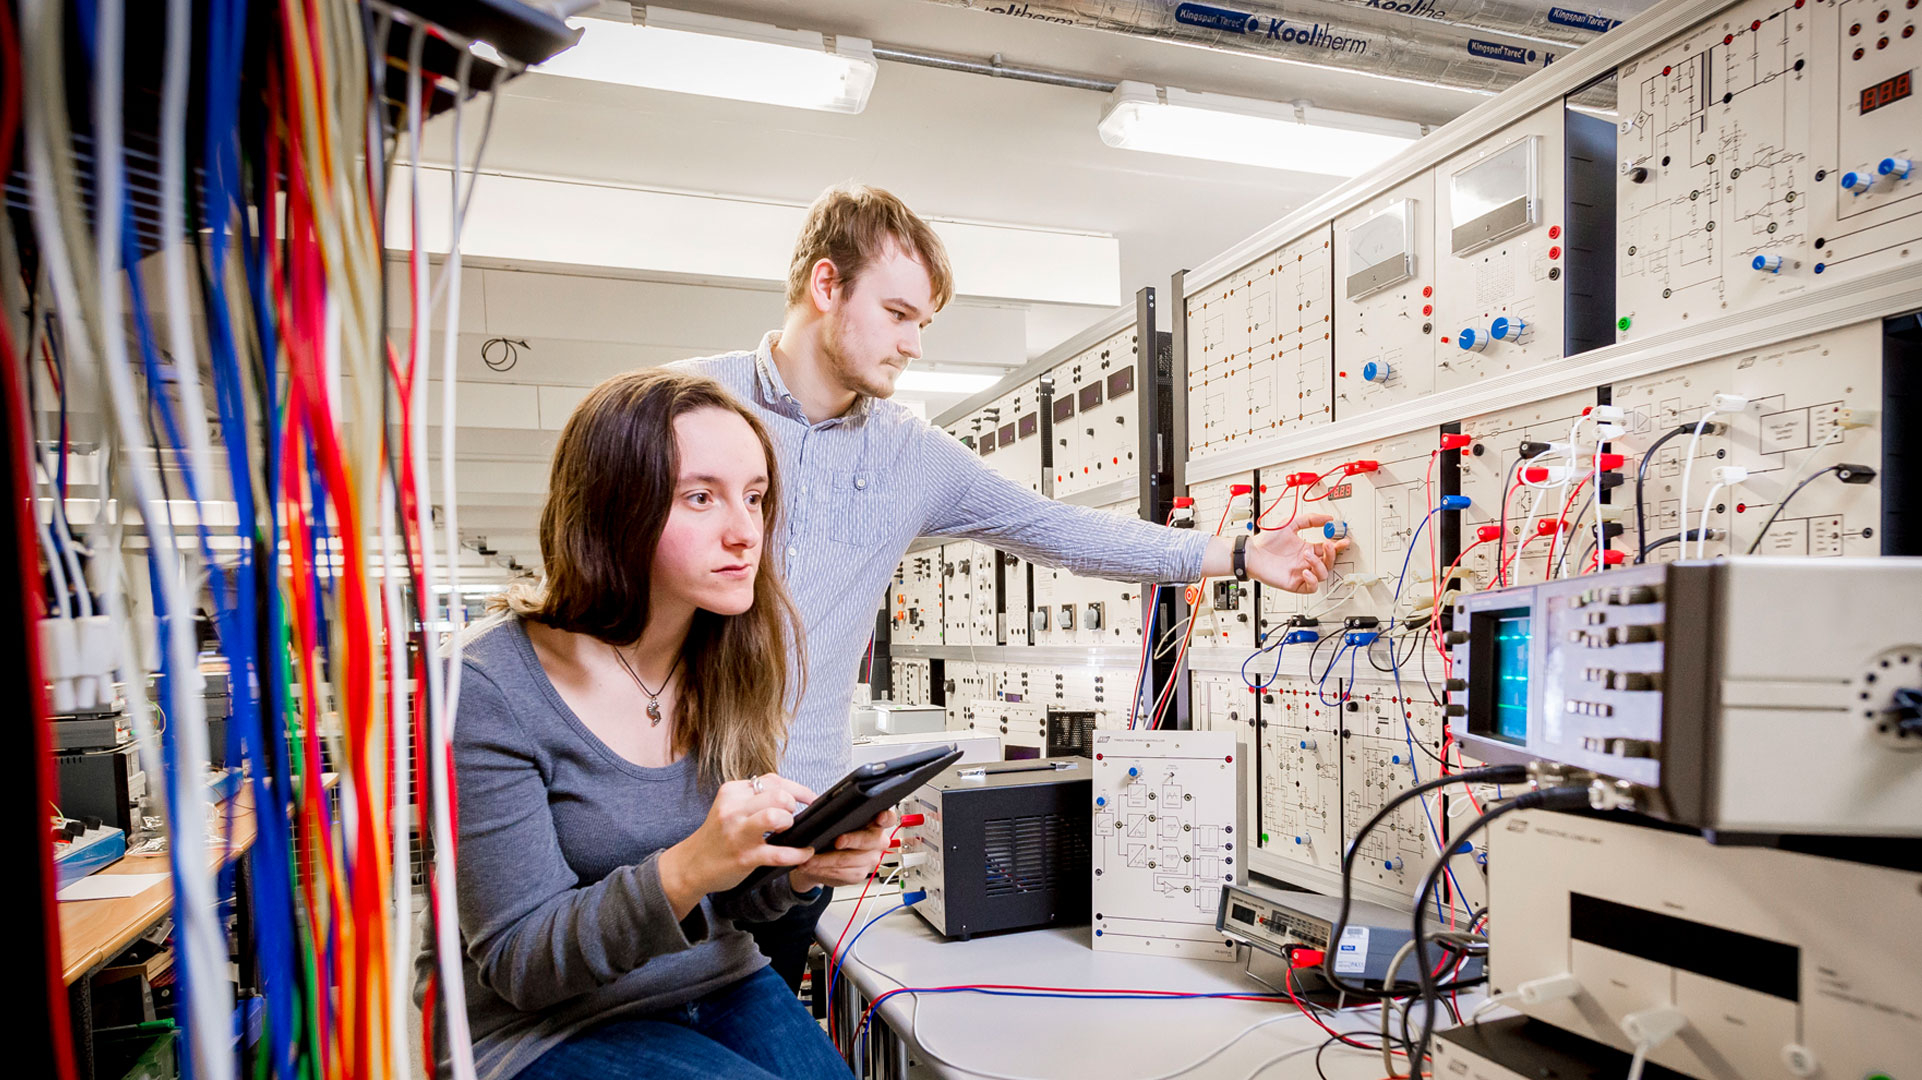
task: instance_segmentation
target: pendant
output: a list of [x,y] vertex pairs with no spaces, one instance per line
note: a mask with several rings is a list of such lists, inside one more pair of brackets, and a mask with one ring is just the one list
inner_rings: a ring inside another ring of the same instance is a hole
[[653,726],[657,726],[661,723],[663,716],[657,699],[650,699],[649,703],[646,708],[646,712]]

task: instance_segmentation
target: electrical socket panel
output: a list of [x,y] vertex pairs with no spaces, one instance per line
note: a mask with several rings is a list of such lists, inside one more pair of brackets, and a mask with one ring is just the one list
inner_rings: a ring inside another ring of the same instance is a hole
[[[1513,481],[1508,470],[1518,461],[1522,441],[1567,443],[1572,425],[1597,403],[1596,391],[1576,392],[1462,420],[1459,429],[1475,441],[1459,454],[1458,491],[1470,499],[1470,507],[1459,514],[1461,559],[1453,575],[1463,592],[1495,587],[1498,571],[1498,550],[1508,563],[1508,583],[1542,580],[1548,558],[1548,535],[1537,533],[1529,520],[1558,520],[1566,495],[1558,486],[1545,489],[1523,487],[1515,492],[1506,512],[1506,539],[1476,543],[1481,526],[1499,526],[1503,515],[1502,499]],[[1583,423],[1580,434],[1584,451],[1593,452],[1593,424]],[[1583,547],[1577,546],[1569,561],[1583,557]],[[1580,508],[1579,499],[1570,511],[1571,522]],[[1583,520],[1592,528],[1593,514]],[[1619,486],[1610,497],[1620,496]]]
[[1259,727],[1261,738],[1259,789],[1259,839],[1262,850],[1289,861],[1326,870],[1339,871],[1342,851],[1342,750],[1340,709],[1320,703],[1313,680],[1283,675],[1270,681],[1259,696]]
[[898,566],[893,590],[892,639],[897,645],[935,645],[943,643],[943,564],[941,548],[935,547],[908,554]]
[[[1238,676],[1193,671],[1190,675],[1189,706],[1193,727],[1198,730],[1233,733],[1236,740],[1236,754],[1239,759],[1252,765],[1260,739],[1259,718],[1259,699]],[[1259,820],[1259,784],[1245,784],[1241,821],[1248,827],[1241,831],[1252,836],[1252,825]]]
[[1334,256],[1335,334],[1334,416],[1340,420],[1423,397],[1434,391],[1436,372],[1434,174],[1425,171],[1335,220]]
[[1774,0],[1750,0],[1722,12],[1621,68],[1623,114],[1618,129],[1618,339],[1647,336],[1705,318],[1761,308],[1823,282],[1901,265],[1922,255],[1916,198],[1922,183],[1910,165],[1922,151],[1922,103],[1912,95],[1913,71],[1922,59],[1922,43],[1913,38],[1913,16],[1894,2],[1848,0],[1793,6]]
[[1092,859],[1092,946],[1099,951],[1234,961],[1238,947],[1214,929],[1222,886],[1245,881],[1244,830],[1239,828],[1244,764],[1234,732],[1188,731],[1103,731],[1095,734]]
[[963,706],[968,729],[971,733],[1001,737],[1004,747],[1039,751],[1035,756],[1045,756],[1047,747],[1047,724],[1048,706],[1044,703],[978,699]]
[[[1142,598],[1146,591],[1141,584],[1080,577],[1061,567],[1036,566],[1034,573],[1032,635],[1035,645],[1140,646],[1142,627]],[[1137,505],[1132,501],[1101,509],[1105,512],[1133,518]]]
[[1332,419],[1333,295],[1332,225],[1324,225],[1189,295],[1185,303],[1188,386],[1188,457],[1197,461],[1255,439],[1268,438],[1327,423]]
[[931,662],[924,659],[908,659],[896,658],[891,661],[890,667],[892,683],[891,701],[896,705],[907,706],[924,706],[931,703]]
[[1031,684],[1036,688],[1037,699],[1045,704],[1065,709],[1094,711],[1098,713],[1097,726],[1125,727],[1129,705],[1128,698],[1133,689],[1137,668],[1110,667],[1087,664],[1064,664],[1035,669]]
[[[1642,544],[1700,527],[1703,502],[1716,484],[1715,469],[1732,466],[1746,470],[1747,478],[1719,492],[1708,528],[1725,532],[1726,539],[1708,541],[1702,552],[1708,556],[1745,553],[1780,500],[1807,470],[1845,463],[1882,467],[1881,430],[1872,420],[1882,414],[1882,330],[1879,322],[1852,326],[1786,342],[1766,349],[1695,363],[1611,387],[1611,402],[1627,411],[1628,434],[1610,447],[1625,455],[1627,484],[1614,490],[1625,533],[1615,544],[1632,555]],[[1777,518],[1755,553],[1780,556],[1874,556],[1880,554],[1880,477],[1865,483],[1844,483],[1832,475],[1810,483]],[[1699,422],[1715,394],[1740,394],[1750,404],[1738,413],[1717,413],[1711,422],[1728,425],[1725,435],[1705,433],[1698,443],[1686,501],[1681,488],[1692,434],[1670,437],[1649,467],[1645,488],[1646,539],[1636,534],[1633,479],[1649,446],[1667,432]],[[1668,543],[1648,553],[1649,562],[1682,559],[1681,543]],[[1684,501],[1688,508],[1687,523],[1680,521]]]
[[1045,568],[1041,568],[1006,551],[1000,553],[999,592],[1001,596],[1001,627],[1003,644],[1011,646],[1025,646],[1032,643],[1031,574],[1047,572]]
[[973,612],[975,605],[976,580],[973,571],[975,556],[973,542],[959,542],[943,545],[939,550],[941,558],[942,631],[941,642],[950,645],[975,645]]
[[[1399,687],[1364,658],[1354,683],[1344,685],[1343,724],[1346,732],[1342,778],[1344,840],[1348,840],[1392,798],[1437,774],[1442,745],[1442,707],[1434,702],[1411,664],[1404,669]],[[1411,897],[1440,849],[1431,830],[1444,827],[1446,809],[1433,798],[1426,804],[1412,800],[1372,831],[1357,850],[1354,873],[1357,881],[1369,882]],[[1386,641],[1371,651],[1373,659],[1388,665]]]
[[[1196,621],[1190,644],[1195,647],[1219,646],[1250,650],[1255,647],[1256,583],[1237,581],[1230,575],[1204,581],[1188,608]],[[1194,529],[1209,535],[1233,536],[1240,532],[1253,532],[1253,473],[1241,473],[1189,486],[1188,496],[1194,499]],[[1237,487],[1247,488],[1250,494],[1235,498],[1230,492]],[[1179,646],[1177,637],[1171,646]]]
[[[1401,583],[1401,612],[1405,615],[1433,577],[1429,568],[1428,531],[1439,526],[1440,518],[1421,527],[1430,507],[1439,504],[1443,482],[1438,461],[1439,431],[1426,429],[1261,470],[1264,529],[1295,528],[1310,513],[1323,512],[1336,518],[1329,527],[1349,542],[1337,555],[1330,578],[1315,593],[1303,595],[1263,587],[1259,622],[1263,635],[1273,633],[1294,616],[1312,616],[1327,626],[1351,615],[1373,615],[1386,625],[1395,612],[1397,582]],[[1289,483],[1290,479],[1325,476],[1318,484]],[[1420,550],[1410,553],[1411,539]]]
[[1514,372],[1533,370],[1564,357],[1567,223],[1564,197],[1565,107],[1557,101],[1441,164],[1435,172],[1436,299],[1435,390],[1444,391]]
[[1138,477],[1139,402],[1135,376],[1138,341],[1136,328],[1129,327],[1052,368],[1053,497],[1061,498],[1083,490]]
[[972,444],[986,464],[995,471],[1036,493],[1043,491],[1043,448],[1045,443],[1041,421],[1039,379],[1028,382],[985,406],[969,418],[976,435]]

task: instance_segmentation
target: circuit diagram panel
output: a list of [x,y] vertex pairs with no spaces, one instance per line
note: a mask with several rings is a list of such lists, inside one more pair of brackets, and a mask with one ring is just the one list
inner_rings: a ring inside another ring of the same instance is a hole
[[[1140,584],[1077,576],[1064,568],[1035,566],[1033,594],[1033,637],[1036,645],[1139,646],[1142,632],[1142,597],[1147,590]],[[1136,503],[1131,501],[1103,508],[1104,512],[1130,517],[1137,515]]]
[[[1628,433],[1613,446],[1624,455],[1629,484],[1617,489],[1617,501],[1632,509],[1640,498],[1641,514],[1625,513],[1622,545],[1632,556],[1648,545],[1646,561],[1683,559],[1682,533],[1708,527],[1709,540],[1688,543],[1687,558],[1747,553],[1752,545],[1758,555],[1831,557],[1879,555],[1881,432],[1876,420],[1882,413],[1881,327],[1872,322],[1797,339],[1761,350],[1700,362],[1612,386],[1612,402],[1625,409]],[[1781,500],[1811,475],[1815,477],[1784,507]],[[1846,482],[1833,469],[1854,465]],[[1699,440],[1693,431],[1706,420]],[[1643,461],[1659,441],[1654,458]]]
[[1186,297],[1189,459],[1201,459],[1256,439],[1288,433],[1332,420],[1333,291],[1332,226],[1323,226]]
[[[1460,514],[1459,563],[1443,571],[1442,580],[1455,580],[1463,593],[1494,587],[1499,580],[1511,584],[1542,580],[1551,558],[1562,565],[1565,542],[1585,527],[1593,529],[1593,507],[1586,501],[1588,468],[1574,464],[1584,451],[1591,467],[1595,448],[1593,425],[1584,419],[1599,397],[1595,391],[1581,391],[1462,420],[1460,428],[1474,440],[1459,456],[1458,489],[1470,502]],[[1548,451],[1522,461],[1524,443],[1571,445],[1573,435],[1576,454]],[[1565,561],[1578,562],[1590,556],[1579,539]],[[1618,487],[1608,494],[1611,499],[1621,494]]]
[[1029,645],[1032,639],[1031,576],[1037,570],[1032,564],[1011,553],[1000,552],[1000,567],[998,580],[1004,645]]
[[1831,118],[1812,132],[1817,173],[1813,199],[1815,248],[1811,256],[1824,276],[1852,276],[1899,266],[1913,267],[1922,254],[1922,177],[1914,166],[1922,157],[1922,97],[1915,93],[1914,79],[1922,63],[1922,39],[1916,33],[1922,12],[1902,0],[1845,0],[1810,5],[1816,43],[1813,58],[1818,66],[1811,107],[1816,117]]
[[1429,508],[1438,506],[1443,479],[1439,473],[1439,432],[1431,428],[1260,470],[1264,503],[1260,523],[1262,529],[1296,528],[1314,512],[1334,518],[1314,539],[1345,539],[1348,546],[1338,553],[1330,577],[1316,593],[1304,595],[1264,588],[1261,592],[1260,632],[1266,635],[1285,628],[1292,617],[1314,618],[1326,624],[1350,615],[1373,615],[1385,625],[1398,614],[1405,619],[1434,575],[1431,565],[1440,551],[1438,542],[1431,551],[1429,530],[1437,527],[1440,517],[1429,520]]
[[1436,298],[1435,389],[1447,390],[1516,371],[1530,370],[1562,357],[1566,327],[1563,307],[1566,237],[1563,216],[1564,107],[1559,103],[1541,110],[1443,163],[1435,173]]
[[[1437,774],[1442,747],[1442,714],[1414,665],[1401,659],[1428,647],[1424,634],[1408,639],[1412,649],[1386,637],[1367,650],[1354,681],[1341,687],[1345,698],[1342,787],[1344,843],[1385,805],[1410,787]],[[1411,896],[1440,847],[1434,833],[1444,827],[1445,811],[1439,799],[1406,803],[1363,840],[1354,860],[1356,878]],[[1400,671],[1400,684],[1378,670],[1383,666]]]
[[[1194,671],[1190,676],[1190,710],[1194,729],[1234,733],[1236,740],[1236,754],[1250,769],[1254,767],[1259,740],[1258,697],[1239,676]],[[1243,784],[1246,789],[1240,818],[1243,834],[1248,835],[1259,819],[1258,784]]]
[[1336,218],[1334,239],[1335,335],[1334,415],[1338,420],[1423,397],[1435,388],[1434,173],[1424,172],[1360,207]]
[[[1252,650],[1255,645],[1256,586],[1253,581],[1241,582],[1228,575],[1206,580],[1189,605],[1195,624],[1190,642],[1196,647],[1219,646]],[[1210,535],[1232,536],[1242,532],[1253,532],[1253,473],[1241,473],[1189,486],[1189,496],[1194,499],[1194,528]],[[1157,641],[1157,650],[1179,643],[1177,639],[1166,644]]]
[[1241,765],[1235,733],[1222,731],[1102,732],[1095,739],[1092,882],[1094,949],[1107,951],[1233,960],[1236,950],[1213,927],[1223,885],[1245,880],[1238,825]]
[[1259,695],[1260,773],[1258,781],[1260,842],[1263,851],[1291,861],[1328,870],[1339,870],[1342,844],[1341,795],[1342,757],[1340,707],[1324,705],[1318,698],[1313,680],[1285,675],[1269,679]]
[[1137,331],[1131,326],[1059,364],[1052,371],[1053,496],[1057,498],[1138,476],[1138,415],[1140,398],[1135,394]]
[[1811,69],[1811,13],[1789,0],[1751,0],[1733,7],[1620,70],[1622,111],[1617,140],[1617,339],[1643,337],[1706,318],[1747,310],[1806,289],[1815,280],[1810,215],[1815,168],[1810,159],[1808,109],[1822,63]]

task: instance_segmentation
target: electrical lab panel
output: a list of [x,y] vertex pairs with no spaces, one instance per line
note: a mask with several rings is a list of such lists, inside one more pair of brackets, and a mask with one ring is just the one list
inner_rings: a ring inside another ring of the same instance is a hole
[[891,661],[892,692],[890,696],[893,703],[902,706],[923,706],[931,703],[931,665],[928,660],[896,658]]
[[[999,735],[1010,759],[1026,756],[1046,756],[1048,742],[1048,707],[1045,703],[979,699],[965,705],[967,730],[977,734]],[[1031,752],[1021,754],[1015,748]]]
[[[1227,575],[1202,582],[1189,608],[1195,623],[1190,641],[1192,647],[1223,646],[1252,650],[1256,643],[1256,586],[1254,581],[1241,582]],[[1254,531],[1253,473],[1240,473],[1190,486],[1188,494],[1193,500],[1194,529],[1209,535],[1231,536]],[[1170,643],[1178,647],[1180,634]],[[1236,489],[1246,492],[1237,496],[1232,494]]]
[[1834,118],[1813,131],[1818,172],[1813,199],[1816,248],[1811,253],[1825,275],[1855,275],[1897,266],[1914,267],[1922,255],[1922,197],[1922,179],[1914,165],[1922,156],[1922,98],[1915,97],[1915,70],[1922,67],[1922,40],[1915,36],[1922,12],[1902,0],[1844,0],[1814,5],[1815,53],[1840,67],[1834,79],[1817,79],[1811,108],[1816,116]]
[[1349,545],[1337,554],[1330,576],[1315,593],[1303,595],[1270,588],[1261,589],[1260,631],[1266,636],[1284,628],[1291,616],[1313,617],[1330,626],[1351,615],[1374,615],[1385,627],[1398,612],[1404,621],[1432,600],[1429,531],[1440,526],[1440,515],[1423,527],[1430,507],[1439,505],[1443,483],[1438,460],[1439,432],[1432,428],[1260,470],[1263,504],[1261,524],[1264,529],[1300,528],[1300,521],[1316,511],[1334,517],[1317,539],[1345,538]]
[[976,700],[994,700],[1000,697],[1005,680],[1005,665],[950,660],[944,663],[946,724],[949,730],[968,730],[966,707]]
[[[1138,646],[1141,638],[1143,585],[1080,577],[1061,567],[1034,567],[1032,630],[1035,645]],[[1135,517],[1135,503],[1131,501],[1103,509],[1121,516]]]
[[1214,928],[1222,886],[1246,881],[1243,832],[1239,827],[1244,764],[1235,732],[1193,731],[1101,731],[1095,735],[1092,860],[1093,948],[1102,951],[1233,961],[1237,949]]
[[1065,664],[1032,668],[1029,684],[1039,701],[1059,709],[1096,712],[1097,727],[1125,727],[1137,669],[1124,667],[1102,667],[1089,664]]
[[1140,396],[1136,392],[1137,331],[1131,326],[1055,367],[1050,374],[1053,384],[1051,407],[1053,496],[1059,498],[1088,489],[1138,477]]
[[892,639],[896,645],[937,645],[943,643],[943,562],[941,548],[927,548],[907,555],[897,569],[893,592]]
[[[1260,739],[1258,697],[1239,676],[1196,672],[1190,676],[1189,701],[1193,727],[1198,730],[1233,733],[1236,740],[1236,755],[1252,767]],[[1247,783],[1243,794],[1242,817],[1244,835],[1253,835],[1250,830],[1259,818],[1259,783]]]
[[942,546],[943,615],[944,643],[950,645],[990,646],[998,644],[997,553],[993,548],[977,542],[963,541]]
[[1613,136],[1613,125],[1555,102],[1443,163],[1435,173],[1436,390],[1447,390],[1512,373],[1532,371],[1572,353],[1613,340],[1593,330],[1609,313],[1593,310],[1593,265],[1570,257],[1588,246],[1575,231],[1599,234],[1612,230],[1613,222],[1602,210],[1564,200],[1571,173],[1581,167],[1584,176],[1609,169],[1614,151],[1599,157],[1592,144]]
[[[1755,553],[1765,555],[1831,557],[1880,555],[1882,438],[1878,418],[1883,414],[1881,325],[1869,323],[1802,338],[1764,349],[1706,361],[1612,385],[1611,402],[1627,411],[1628,434],[1610,447],[1625,456],[1626,485],[1614,490],[1614,501],[1625,509],[1620,545],[1632,559],[1643,543],[1663,542],[1648,552],[1648,562],[1667,562],[1683,557],[1679,534],[1702,527],[1704,500],[1717,493],[1706,520],[1713,536],[1699,551],[1708,556],[1747,552],[1765,521],[1775,517]],[[1636,535],[1635,479],[1648,448],[1665,435],[1701,421],[1718,394],[1745,398],[1742,409],[1715,412],[1710,423],[1727,431],[1671,435],[1647,468],[1643,502],[1647,536]],[[1847,483],[1833,474],[1819,476],[1776,513],[1783,495],[1816,469],[1854,464]],[[1722,486],[1717,469],[1746,469],[1746,478]],[[1688,557],[1697,557],[1697,546],[1689,543]],[[1684,469],[1692,446],[1693,469]]]
[[1618,337],[1624,340],[1670,330],[1701,319],[1760,308],[1826,281],[1899,266],[1922,254],[1912,246],[1922,235],[1912,163],[1922,146],[1922,110],[1910,90],[1922,48],[1913,35],[1914,13],[1899,1],[1850,0],[1793,6],[1772,0],[1754,0],[1734,6],[1622,68],[1617,180]]
[[1033,623],[1030,597],[1032,575],[1047,572],[1009,552],[1001,552],[998,590],[1001,601],[1000,625],[1003,645],[1024,646],[1032,643]]
[[1332,225],[1324,225],[1186,297],[1189,459],[1199,460],[1257,439],[1291,433],[1332,420],[1333,295]]
[[1434,211],[1435,175],[1424,172],[1335,220],[1334,416],[1341,420],[1390,405],[1420,398],[1434,391],[1436,353]]
[[1031,380],[963,420],[973,437],[969,443],[993,470],[1036,493],[1042,492],[1044,438],[1038,380]]
[[1259,790],[1260,845],[1265,852],[1294,863],[1330,871],[1339,869],[1342,850],[1342,751],[1340,706],[1320,702],[1313,680],[1284,676],[1269,680],[1259,696],[1259,727],[1261,735]]
[[[1343,681],[1343,727],[1342,816],[1344,839],[1349,840],[1387,802],[1416,783],[1435,777],[1442,749],[1442,707],[1427,690],[1417,664],[1403,661],[1399,686],[1375,666],[1391,666],[1389,639],[1383,638],[1360,659],[1354,682]],[[1411,898],[1440,847],[1433,832],[1446,826],[1442,799],[1407,802],[1363,840],[1354,862],[1356,880],[1372,883]],[[1417,645],[1400,647],[1402,657],[1430,649],[1424,634]],[[1346,681],[1347,670],[1334,673]]]
[[[1623,1052],[1636,1048],[1621,1028],[1629,1014],[1662,1007],[1680,1010],[1686,1022],[1680,1033],[1647,1051],[1647,1062],[1702,1080],[1900,1077],[1913,1071],[1922,1037],[1922,940],[1914,932],[1922,874],[1763,847],[1712,844],[1697,836],[1602,818],[1521,810],[1489,833],[1489,885],[1500,928],[1491,936],[1490,988],[1536,1019]],[[1576,993],[1532,1003],[1515,992],[1524,983],[1573,975]]]
[[[1569,506],[1567,521],[1573,523],[1588,493],[1587,487],[1570,503],[1569,496],[1580,475],[1550,474],[1548,480],[1566,479],[1570,486],[1515,486],[1522,441],[1567,444],[1575,424],[1598,402],[1595,391],[1583,391],[1465,419],[1459,429],[1474,441],[1459,454],[1458,490],[1471,501],[1468,508],[1459,514],[1461,558],[1452,577],[1463,592],[1494,587],[1505,562],[1507,582],[1542,580],[1550,556],[1549,543],[1555,543],[1555,562],[1562,563],[1563,545],[1575,532],[1543,523],[1560,521],[1564,504]],[[1594,453],[1593,425],[1585,422],[1575,433],[1584,451]],[[1502,526],[1504,497],[1508,495],[1505,537],[1481,541],[1482,529]],[[1572,564],[1585,558],[1586,539],[1581,539],[1565,561]],[[1618,501],[1623,490],[1618,486],[1609,495]],[[1593,512],[1581,519],[1592,530]]]

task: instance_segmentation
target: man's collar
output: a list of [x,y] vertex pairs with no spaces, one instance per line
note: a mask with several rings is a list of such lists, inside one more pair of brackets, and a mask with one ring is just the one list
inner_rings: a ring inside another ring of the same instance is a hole
[[[756,353],[756,371],[763,403],[770,408],[783,410],[804,423],[809,423],[803,406],[787,387],[773,358],[773,350],[780,337],[781,330],[769,330],[762,339]],[[872,411],[873,399],[867,395],[857,395],[854,404],[841,415],[822,422],[826,425],[846,423],[853,424],[865,421]]]

